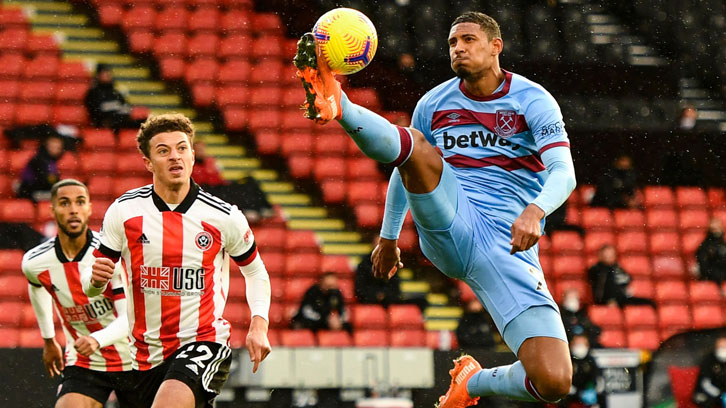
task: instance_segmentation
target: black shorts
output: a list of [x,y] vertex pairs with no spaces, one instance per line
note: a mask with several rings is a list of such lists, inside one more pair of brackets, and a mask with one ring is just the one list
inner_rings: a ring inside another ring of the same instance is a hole
[[146,371],[134,371],[135,390],[141,402],[139,407],[151,407],[157,392],[165,380],[172,379],[178,380],[186,384],[192,391],[195,397],[195,407],[200,408],[212,407],[213,400],[220,392],[229,375],[231,360],[231,351],[229,347],[213,342],[195,342],[183,346],[158,366]]
[[121,407],[136,407],[137,405],[134,387],[135,384],[132,371],[118,372],[109,372],[99,371],[73,366],[66,366],[62,373],[62,379],[57,394],[58,399],[62,396],[69,393],[78,393],[89,397],[103,404],[106,402],[111,392],[116,391],[117,398]]

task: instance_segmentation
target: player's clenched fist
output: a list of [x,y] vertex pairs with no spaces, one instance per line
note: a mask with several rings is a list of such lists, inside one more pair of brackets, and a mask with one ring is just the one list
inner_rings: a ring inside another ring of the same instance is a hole
[[74,342],[74,348],[82,355],[87,357],[94,353],[99,347],[99,344],[97,340],[91,336],[81,336]]
[[111,279],[113,275],[115,263],[107,258],[97,258],[94,263],[92,267],[92,275],[91,282],[94,287],[100,288],[107,284]]
[[519,251],[525,251],[529,249],[537,243],[541,236],[541,221],[544,216],[544,211],[534,204],[530,204],[525,208],[520,216],[513,222],[511,229],[511,238],[510,245],[512,246],[510,254],[513,254]]
[[371,260],[373,264],[373,273],[376,278],[389,280],[398,270],[404,266],[400,259],[400,250],[397,246],[397,240],[391,240],[380,238],[379,242],[371,256]]

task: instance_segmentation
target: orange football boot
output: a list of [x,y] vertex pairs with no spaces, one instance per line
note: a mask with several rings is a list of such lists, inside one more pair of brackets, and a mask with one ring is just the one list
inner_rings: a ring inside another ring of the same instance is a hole
[[314,35],[306,32],[297,43],[297,52],[294,58],[294,63],[298,70],[296,74],[301,80],[306,93],[306,102],[300,107],[306,111],[304,116],[320,124],[325,124],[333,120],[342,119],[341,98],[341,86],[327,64],[317,51],[317,46]]
[[465,354],[454,360],[454,368],[449,371],[452,378],[451,384],[446,394],[440,397],[436,408],[463,408],[474,405],[478,402],[480,397],[470,397],[467,390],[467,383],[471,377],[482,369],[480,365],[472,356]]

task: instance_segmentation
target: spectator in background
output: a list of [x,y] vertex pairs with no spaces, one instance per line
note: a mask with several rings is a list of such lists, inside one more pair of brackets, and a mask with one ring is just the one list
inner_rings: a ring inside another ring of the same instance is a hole
[[705,239],[700,245],[696,252],[696,257],[698,264],[698,277],[703,280],[710,280],[716,282],[720,287],[726,278],[726,243],[724,240],[723,226],[721,220],[717,218],[712,218],[709,222],[707,233]]
[[692,401],[700,407],[708,408],[715,407],[722,407],[726,406],[726,337],[722,336],[716,340],[714,351],[706,356],[701,363],[699,374],[692,397]]
[[696,126],[698,117],[698,113],[695,107],[689,105],[685,105],[682,110],[679,118],[678,125],[679,130],[684,131],[692,131]]
[[50,192],[51,188],[60,178],[60,174],[56,163],[60,159],[64,152],[63,140],[56,134],[51,134],[45,140],[36,153],[26,165],[21,174],[21,181],[17,193],[17,198],[28,198],[34,201],[46,201],[50,199]]
[[345,306],[343,297],[338,285],[338,281],[336,275],[330,271],[322,275],[319,282],[310,287],[306,292],[301,303],[300,308],[292,320],[292,327],[295,329],[309,329],[314,331],[321,330],[346,330],[352,333],[352,327],[348,321],[348,315]]
[[588,275],[592,290],[593,297],[595,304],[616,304],[622,307],[626,305],[649,305],[655,308],[655,303],[650,299],[631,296],[628,290],[628,286],[631,280],[631,276],[624,270],[620,266],[617,262],[617,255],[615,249],[612,245],[605,245],[598,251],[598,262],[589,269]]
[[632,166],[632,159],[627,155],[620,155],[614,162],[612,167],[606,170],[599,179],[596,186],[596,191],[590,205],[611,208],[634,208],[639,206],[641,200],[636,191],[637,183],[637,177],[635,171]]
[[[402,302],[400,287],[400,279],[397,273],[387,281],[375,277],[373,273],[373,265],[371,260],[371,256],[365,256],[361,261],[357,267],[355,274],[355,295],[359,303],[372,304],[380,304],[387,308],[390,304]],[[378,244],[379,237],[377,235],[373,241],[373,248]]]
[[583,335],[576,335],[570,339],[570,349],[572,358],[573,374],[573,380],[569,395],[560,404],[565,407],[591,407],[604,408],[606,399],[604,394],[605,384],[601,369],[598,366],[596,361],[590,353],[590,344],[587,337]]
[[486,313],[478,300],[472,299],[466,305],[456,330],[457,340],[461,348],[484,348],[491,349],[495,347],[496,343],[494,336],[493,323],[490,316]]
[[601,328],[593,323],[589,318],[586,307],[580,302],[581,294],[577,289],[571,288],[565,291],[560,306],[560,310],[566,333],[569,339],[575,336],[580,336],[584,335],[588,340],[589,344],[595,346],[599,346],[599,337],[601,332]]
[[247,176],[242,182],[231,182],[223,179],[218,165],[214,157],[207,154],[205,142],[196,141],[193,146],[195,153],[195,162],[192,177],[203,189],[228,202],[238,206],[244,213],[249,223],[253,224],[264,218],[274,216],[274,211],[266,196],[255,179]]
[[84,101],[91,122],[95,127],[110,128],[117,130],[121,128],[138,128],[143,121],[135,120],[131,118],[131,113],[132,107],[121,93],[115,89],[111,67],[105,64],[98,64],[96,70],[96,77],[93,84],[86,94]]
[[574,231],[584,237],[586,231],[581,227],[574,224],[570,224],[566,222],[567,214],[567,208],[568,204],[566,200],[562,205],[546,217],[545,230],[545,234],[550,234],[555,231]]

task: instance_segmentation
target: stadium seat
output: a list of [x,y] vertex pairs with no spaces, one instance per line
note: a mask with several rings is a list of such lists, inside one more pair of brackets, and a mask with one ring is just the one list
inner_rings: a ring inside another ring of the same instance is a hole
[[712,281],[691,281],[689,287],[689,297],[692,305],[709,304],[720,304],[722,301],[722,296],[718,286],[719,285]]
[[280,334],[280,341],[282,346],[289,347],[315,347],[315,337],[312,331],[308,330],[283,330]]
[[[149,29],[142,29],[133,31],[128,34],[128,41],[130,50],[135,53],[146,53],[151,52],[154,45],[155,40],[155,36],[153,32]],[[165,69],[168,70],[169,66]]]
[[280,141],[282,138],[275,131],[263,130],[255,133],[254,137],[257,150],[257,153],[261,155],[270,155],[278,153],[280,146]]
[[7,301],[19,301],[28,298],[28,291],[27,287],[28,283],[27,279],[21,274],[13,275],[9,275],[0,276],[0,299]]
[[248,82],[252,69],[252,65],[247,60],[231,60],[227,61],[219,67],[219,71],[217,79],[219,83],[226,84],[235,84],[239,85]]
[[119,168],[118,173],[119,177],[115,177],[113,185],[112,192],[114,199],[119,197],[129,191],[146,185],[151,183],[153,179],[149,176],[143,177],[138,176],[134,177],[132,175],[122,171],[123,168]]
[[663,186],[648,186],[644,188],[643,195],[646,208],[665,207],[672,207],[675,202],[674,194],[671,188]]
[[697,208],[707,208],[708,200],[704,190],[698,187],[676,187],[676,204],[682,208],[688,208],[692,207]]
[[622,329],[623,323],[623,314],[619,307],[606,305],[593,305],[588,308],[588,314],[593,323],[604,329]]
[[599,340],[601,344],[605,347],[610,348],[621,348],[626,347],[626,339],[623,331],[619,330],[603,330],[600,336]]
[[90,79],[90,75],[86,67],[83,62],[75,61],[61,61],[58,68],[57,77],[59,81],[66,81],[78,83],[85,83],[88,87],[88,80]]
[[219,47],[219,37],[213,33],[197,33],[188,39],[187,44],[186,54],[191,57],[216,57],[217,51]]
[[8,28],[0,32],[0,52],[4,53],[19,52],[24,51],[29,34],[28,30],[24,28]]
[[463,306],[473,300],[477,300],[476,296],[472,289],[464,282],[460,280],[455,281],[460,294],[459,304]]
[[6,54],[0,53],[0,78],[9,79],[19,79],[25,69],[26,61],[22,54],[16,53],[8,53]]
[[364,204],[355,205],[354,210],[357,226],[363,229],[373,229],[379,227],[383,216],[381,206],[377,204]]
[[320,255],[317,253],[309,253],[291,253],[287,255],[285,274],[289,276],[315,276],[319,274],[320,270]]
[[0,26],[10,28],[27,29],[28,25],[28,21],[25,14],[24,10],[21,8],[0,8]]
[[275,13],[268,12],[270,13],[255,13],[251,15],[252,28],[256,33],[263,34],[275,34],[280,33],[283,29],[283,25],[280,17]]
[[321,181],[333,179],[344,179],[346,175],[346,163],[345,159],[338,157],[324,157],[315,159],[313,171],[314,176],[317,181]]
[[318,253],[319,251],[318,243],[314,233],[312,231],[302,230],[288,230],[286,236],[286,241],[285,246],[288,251],[294,252],[300,252],[309,251]]
[[244,10],[229,10],[221,15],[221,30],[230,34],[246,34],[252,32],[251,13]]
[[647,227],[652,230],[671,230],[677,228],[677,221],[678,219],[675,211],[670,209],[654,209],[646,211]]
[[336,156],[347,150],[348,137],[344,134],[336,133],[328,133],[326,134],[318,134],[316,137],[312,147],[316,155],[325,156]]
[[31,34],[27,39],[25,47],[26,52],[30,54],[53,54],[54,57],[59,51],[58,44],[52,34]]
[[285,136],[280,143],[280,153],[285,157],[295,154],[309,154],[313,147],[313,136],[307,133],[292,133]]
[[244,279],[239,275],[230,273],[229,288],[227,297],[230,304],[237,302],[243,302],[246,298],[246,287]]
[[585,236],[584,245],[586,253],[591,255],[596,253],[605,245],[616,245],[616,237],[614,233],[610,232],[590,232],[589,230]]
[[252,42],[251,53],[251,57],[258,60],[267,59],[281,59],[285,57],[284,40],[285,39],[276,33],[274,34],[262,35]]
[[211,82],[215,81],[220,70],[220,67],[218,63],[215,59],[207,57],[201,57],[196,59],[190,64],[187,67],[184,75],[185,81],[189,84],[197,82]]
[[565,255],[563,256],[555,256],[553,259],[553,278],[557,279],[578,278],[584,278],[586,273],[587,268],[584,257],[575,255]]
[[678,331],[690,328],[692,323],[691,317],[691,313],[687,305],[667,305],[661,306],[658,310],[659,320],[659,326],[662,335],[664,331],[669,334],[673,334]]
[[228,107],[223,109],[222,113],[226,130],[233,132],[240,132],[246,130],[247,126],[248,118],[247,112],[245,108],[235,107]]
[[595,230],[611,230],[615,224],[611,211],[605,208],[584,208],[582,211],[581,221],[582,227],[588,231]]
[[90,178],[87,185],[89,190],[93,192],[93,200],[112,200],[118,197],[114,197],[114,186],[115,178],[108,176],[95,176]]
[[688,303],[688,289],[683,281],[664,280],[666,281],[657,281],[655,289],[655,299],[659,304],[676,303]]
[[677,255],[680,251],[680,236],[674,232],[653,232],[649,238],[649,248],[651,254],[662,255],[668,254]]
[[629,330],[636,329],[651,329],[657,327],[657,320],[656,311],[651,306],[645,305],[629,305],[624,308],[623,314],[625,327]]
[[692,311],[693,313],[693,325],[694,329],[701,329],[721,327],[724,325],[724,318],[722,308],[717,305],[702,305],[693,307]]
[[16,125],[37,125],[51,122],[51,108],[49,105],[39,104],[18,104],[15,110],[15,117],[14,121]]
[[53,106],[52,115],[52,123],[61,123],[80,127],[88,124],[88,119],[87,110],[84,106],[73,104],[67,105],[61,104]]
[[81,104],[89,88],[88,83],[74,82],[61,82],[56,88],[55,101],[59,103],[72,103]]
[[315,284],[317,281],[313,278],[290,278],[286,281],[285,286],[284,299],[287,303],[291,303],[299,305],[303,297],[309,288]]
[[347,174],[348,178],[358,180],[380,180],[381,174],[378,169],[378,164],[374,161],[368,158],[361,158],[357,159],[349,158],[347,161],[347,168],[348,166]]
[[247,124],[251,132],[256,132],[261,130],[274,129],[279,129],[282,119],[281,111],[261,108],[262,109],[253,109],[248,111],[248,122]]
[[[17,348],[19,345],[19,329],[15,328],[0,327],[0,348]],[[39,331],[36,336],[40,337]]]
[[627,254],[643,254],[647,253],[648,245],[648,240],[647,236],[644,232],[636,231],[629,231],[625,232],[618,233],[616,247],[617,251],[620,255]]
[[322,193],[323,201],[328,204],[341,204],[345,201],[346,191],[346,182],[342,180],[333,180],[329,181],[324,181],[320,184],[320,188]]
[[708,213],[704,207],[697,209],[692,209],[684,210],[680,212],[679,223],[679,228],[681,231],[683,233],[690,230],[701,230],[705,229],[708,225],[709,219]]
[[118,26],[123,19],[124,15],[124,10],[121,4],[110,3],[108,4],[98,4],[97,10],[99,17],[100,22],[103,27],[107,27]]
[[423,329],[424,325],[423,317],[420,309],[414,305],[391,305],[388,309],[388,319],[389,328],[394,331],[400,329],[417,329],[415,330]]
[[258,107],[263,106],[276,107],[280,106],[280,101],[282,94],[281,89],[276,86],[262,86],[251,88],[249,92],[249,105]]
[[650,279],[652,275],[652,270],[651,263],[648,257],[643,255],[630,255],[620,259],[619,262],[622,268],[630,274],[633,278],[642,277]]
[[317,342],[319,347],[351,347],[353,343],[352,337],[348,332],[344,331],[330,331],[322,330],[317,333]]
[[261,227],[255,229],[254,233],[255,237],[255,240],[260,247],[266,250],[282,250],[285,246],[286,231],[284,228],[272,227]]
[[652,299],[655,294],[655,289],[653,284],[649,276],[645,279],[633,279],[628,286],[628,291],[632,296]]
[[33,204],[30,200],[22,199],[5,199],[0,201],[0,222],[31,223],[35,221],[35,209]]
[[128,10],[121,22],[124,31],[128,33],[133,31],[142,29],[151,30],[154,28],[156,16],[156,13],[155,9],[147,5],[138,5]]
[[91,152],[89,153],[82,153],[80,158],[82,167],[83,167],[85,173],[91,176],[106,175],[113,175],[115,171],[117,157],[115,153],[111,152]]
[[378,305],[357,304],[351,306],[352,310],[352,314],[351,323],[355,329],[383,329],[387,328],[387,316],[386,311],[382,306]]
[[[19,347],[24,348],[34,348],[39,349],[43,347],[44,341],[40,334],[38,328],[28,328],[24,329],[19,329]],[[65,344],[60,342],[59,342],[59,344]]]
[[619,231],[630,230],[642,230],[645,226],[645,216],[643,212],[639,210],[621,209],[616,209],[614,212],[614,218],[615,226]]
[[705,236],[705,232],[701,231],[692,231],[684,233],[681,237],[681,247],[684,254],[688,257],[693,257],[698,248],[704,240]]
[[389,344],[389,332],[385,330],[355,330],[353,336],[353,343],[355,347],[387,347]]
[[146,167],[142,158],[138,152],[129,153],[117,154],[116,170],[116,176],[133,177],[135,182],[140,180],[139,178],[147,180],[143,182],[139,186],[147,184],[151,181],[150,177],[151,175]]
[[627,337],[628,341],[628,348],[635,349],[647,350],[652,351],[656,350],[660,345],[659,337],[656,330],[635,330],[629,332]]
[[329,272],[333,272],[337,275],[343,277],[348,277],[354,273],[352,266],[348,257],[347,256],[329,255],[323,255],[321,259],[321,263],[320,270],[324,273]]
[[188,23],[189,13],[185,8],[179,7],[167,7],[158,13],[155,23],[155,29],[159,32],[169,32],[182,31],[186,30]]
[[243,304],[239,302],[229,302],[226,306],[223,315],[224,318],[229,321],[232,327],[249,327],[251,319],[249,308],[246,304]]
[[354,287],[354,283],[352,278],[348,278],[338,277],[338,285],[341,292],[344,300],[347,304],[351,304],[355,302]]
[[553,294],[556,302],[560,302],[563,294],[566,290],[571,289],[576,289],[580,294],[582,303],[590,303],[592,300],[592,292],[589,284],[582,279],[565,279],[563,280],[558,280]]
[[167,57],[163,57],[158,60],[160,72],[161,77],[166,80],[180,80],[183,78],[186,71],[186,64],[183,58],[172,56]]
[[426,334],[424,330],[393,330],[390,335],[390,347],[426,347]]
[[283,112],[282,116],[282,120],[281,127],[286,131],[313,131],[314,122],[304,117],[299,108],[294,110],[288,110]]
[[0,249],[0,274],[21,274],[21,265],[23,254],[23,250],[13,249]]
[[220,11],[215,7],[201,7],[193,11],[189,16],[189,23],[187,28],[192,31],[203,31],[214,32],[218,30],[220,23]]
[[570,254],[573,255],[578,255],[584,250],[584,243],[580,234],[574,231],[556,231],[551,234],[551,249],[555,254],[560,255]]
[[653,276],[657,279],[669,278],[680,279],[684,279],[687,275],[681,257],[665,256],[657,256],[653,258]]
[[270,326],[276,328],[289,328],[292,317],[297,310],[297,305],[289,305],[282,303],[272,303],[270,307],[269,314],[269,318]]
[[2,313],[0,313],[0,327],[16,327],[20,325],[24,306],[26,303],[18,301],[0,301],[0,310],[2,310]]
[[292,155],[288,160],[288,166],[290,173],[291,177],[298,179],[309,178],[311,174],[314,163],[313,157],[304,154]]
[[426,337],[426,345],[429,349],[438,350],[454,350],[459,348],[458,343],[458,339],[453,331],[439,330],[441,331],[425,331]]
[[249,83],[256,86],[266,84],[264,83],[275,84],[277,83],[282,79],[283,65],[281,61],[266,59],[253,65],[250,74]]
[[358,203],[381,203],[382,199],[379,195],[378,182],[374,181],[353,181],[348,183],[347,198],[348,205],[352,206]]
[[121,152],[126,152],[139,154],[136,139],[137,131],[132,129],[121,129],[118,134],[118,150]]
[[722,207],[726,204],[726,191],[722,188],[714,187],[708,188],[707,194],[708,204],[710,208],[715,209]]

